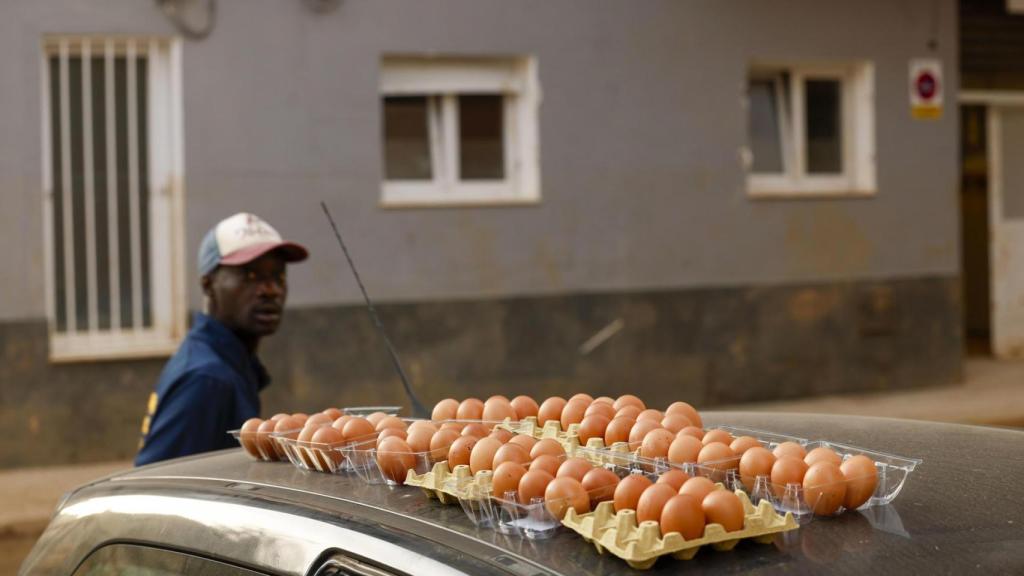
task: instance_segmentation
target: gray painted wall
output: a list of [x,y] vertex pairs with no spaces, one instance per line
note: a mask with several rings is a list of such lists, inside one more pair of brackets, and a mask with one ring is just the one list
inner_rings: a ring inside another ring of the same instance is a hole
[[[371,292],[384,301],[946,275],[958,273],[956,93],[956,5],[954,0],[791,1],[723,0],[346,0],[333,15],[315,16],[297,0],[219,0],[218,26],[209,40],[185,45],[184,63],[188,263],[191,271],[201,234],[221,217],[243,209],[263,215],[284,233],[312,248],[313,260],[291,272],[291,302],[302,305],[357,301],[358,295],[316,203],[325,198],[334,208]],[[543,99],[540,124],[542,204],[533,207],[382,210],[378,205],[381,174],[377,69],[382,52],[433,52],[459,54],[531,54],[537,56]],[[753,59],[873,60],[876,66],[876,117],[879,195],[869,199],[784,201],[747,199],[738,150],[744,142],[746,119],[739,104],[748,64]],[[5,0],[0,8],[0,228],[4,244],[16,244],[0,274],[0,319],[44,317],[39,74],[40,39],[44,33],[173,33],[152,2],[136,0]],[[926,55],[932,7],[937,5],[938,55],[945,62],[947,112],[938,123],[910,119],[907,94],[907,59]],[[190,307],[199,306],[195,275],[190,272]]]

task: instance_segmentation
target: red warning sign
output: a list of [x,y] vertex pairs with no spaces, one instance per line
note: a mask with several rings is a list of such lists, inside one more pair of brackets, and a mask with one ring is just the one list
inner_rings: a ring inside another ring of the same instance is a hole
[[943,93],[941,61],[937,59],[915,59],[910,61],[910,102],[912,116],[917,119],[936,119],[941,118],[943,102]]

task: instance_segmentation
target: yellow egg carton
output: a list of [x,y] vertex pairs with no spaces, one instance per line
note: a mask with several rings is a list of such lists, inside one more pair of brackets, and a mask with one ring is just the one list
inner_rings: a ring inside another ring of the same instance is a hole
[[735,490],[745,510],[744,527],[738,531],[726,532],[721,524],[707,524],[702,537],[687,541],[676,531],[662,537],[658,523],[654,521],[646,521],[637,526],[635,510],[625,510],[615,514],[613,502],[601,502],[593,512],[579,515],[570,507],[561,523],[579,534],[602,554],[607,551],[626,561],[632,569],[647,570],[662,556],[671,555],[676,559],[691,560],[702,546],[711,545],[714,549],[722,551],[731,550],[740,540],[749,539],[759,543],[771,543],[774,534],[796,529],[798,525],[791,512],[782,516],[774,510],[769,502],[762,500],[756,508],[742,490]]
[[421,488],[429,498],[435,498],[445,504],[459,504],[459,499],[469,499],[489,493],[491,484],[492,471],[480,471],[474,476],[467,465],[457,465],[453,471],[449,469],[447,461],[436,462],[430,471],[419,475],[411,468],[407,473],[405,485]]

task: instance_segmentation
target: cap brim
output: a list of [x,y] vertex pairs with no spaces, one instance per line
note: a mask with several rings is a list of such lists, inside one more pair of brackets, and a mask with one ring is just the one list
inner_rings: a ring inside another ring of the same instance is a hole
[[291,242],[272,242],[270,243],[258,244],[241,249],[221,258],[219,264],[233,266],[244,265],[268,253],[276,251],[283,255],[286,262],[290,263],[303,261],[308,258],[308,250],[301,245]]

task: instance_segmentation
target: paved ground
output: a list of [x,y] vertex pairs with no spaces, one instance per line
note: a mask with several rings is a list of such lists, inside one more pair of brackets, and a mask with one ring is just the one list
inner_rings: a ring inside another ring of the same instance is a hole
[[[965,383],[957,386],[901,392],[815,398],[807,400],[730,406],[719,408],[763,411],[806,412],[868,415],[965,423],[1024,427],[1024,362],[999,362],[987,359],[971,359],[965,365]],[[131,466],[130,461],[85,465],[0,471],[0,575],[14,574],[48,520],[61,495],[73,487]]]

